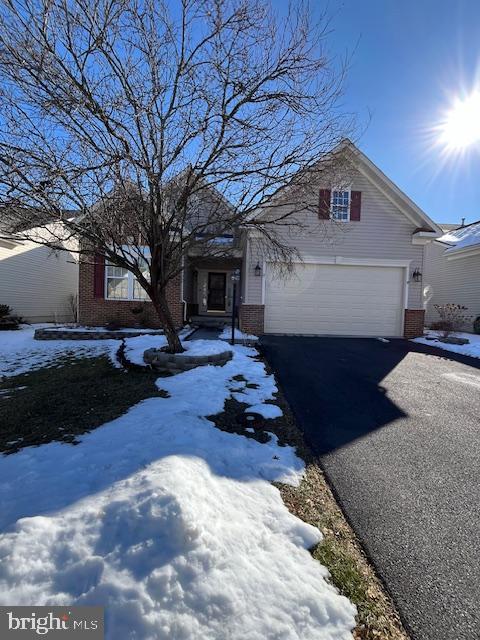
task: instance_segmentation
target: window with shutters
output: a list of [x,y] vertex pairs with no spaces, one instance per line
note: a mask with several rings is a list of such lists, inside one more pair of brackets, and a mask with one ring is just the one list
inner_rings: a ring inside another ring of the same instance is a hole
[[331,204],[330,208],[331,214],[331,218],[338,221],[346,222],[350,220],[350,190],[332,190],[331,195]]
[[[124,268],[113,265],[107,262],[105,270],[105,285],[106,299],[115,300],[148,300],[148,295],[138,282],[134,274]],[[145,259],[139,264],[143,274],[148,277],[148,265]]]

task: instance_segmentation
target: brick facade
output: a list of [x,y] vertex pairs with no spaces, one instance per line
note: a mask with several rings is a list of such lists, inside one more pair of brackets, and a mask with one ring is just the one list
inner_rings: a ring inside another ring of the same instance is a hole
[[242,304],[239,311],[240,329],[246,333],[257,335],[260,335],[264,333],[264,305],[260,305]]
[[408,339],[419,337],[423,335],[424,328],[425,314],[425,310],[406,309],[405,312],[404,333],[404,337]]
[[[151,302],[109,300],[94,296],[94,266],[91,259],[80,262],[79,271],[79,294],[78,307],[80,324],[90,326],[103,326],[109,323],[115,323],[121,326],[133,327],[141,324],[153,328],[161,327],[158,316]],[[167,296],[171,313],[176,326],[181,327],[183,323],[183,304],[181,298],[181,274],[168,285]],[[143,307],[146,311],[141,314],[133,314],[132,309]]]

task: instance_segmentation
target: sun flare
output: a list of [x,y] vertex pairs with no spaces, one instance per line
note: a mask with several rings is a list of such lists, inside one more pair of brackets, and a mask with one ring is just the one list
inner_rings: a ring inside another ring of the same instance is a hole
[[440,130],[440,141],[449,151],[462,150],[480,141],[480,92],[475,92],[463,99],[457,98],[453,104],[444,121],[439,128]]

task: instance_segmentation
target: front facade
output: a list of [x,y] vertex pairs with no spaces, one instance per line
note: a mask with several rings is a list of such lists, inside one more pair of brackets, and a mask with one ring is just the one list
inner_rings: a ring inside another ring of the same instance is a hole
[[434,305],[441,305],[450,303],[463,305],[469,310],[464,313],[470,318],[465,328],[471,331],[473,320],[480,315],[480,221],[470,225],[448,230],[446,234],[426,247],[425,260],[425,282],[428,287],[426,305],[426,325],[437,322],[439,318]]
[[[292,193],[277,193],[267,213],[257,212],[256,220],[266,220],[273,212],[277,218],[294,206],[295,212],[292,217],[299,225],[276,228],[283,243],[295,249],[299,254],[293,268],[287,273],[284,265],[272,258],[254,225],[247,225],[243,233],[217,239],[228,247],[221,258],[195,254],[194,250],[185,256],[183,277],[171,285],[170,299],[176,325],[191,320],[201,323],[213,318],[226,321],[231,317],[234,301],[239,311],[240,328],[248,333],[264,333],[320,335],[414,337],[422,334],[424,323],[423,274],[425,246],[442,233],[440,229],[360,152],[349,142],[331,158],[342,157],[344,177],[340,188],[332,170],[317,174],[309,196],[312,200],[304,208],[292,205]],[[145,308],[144,319],[153,326],[157,322],[148,302],[143,302],[131,275],[105,266],[100,275],[94,273],[102,269],[86,263],[80,269],[80,322],[87,324],[104,324],[113,320],[132,325],[139,307]]]
[[[300,257],[291,274],[282,273],[282,266],[266,258],[255,230],[249,233],[244,262],[244,282],[241,312],[242,328],[248,332],[311,335],[320,335],[413,337],[423,334],[424,314],[422,275],[425,245],[440,234],[440,229],[358,150],[349,144],[346,149],[349,154],[341,189],[336,187],[331,172],[318,176],[318,183],[312,190],[312,201],[309,207],[294,214],[300,224],[296,227],[285,227],[283,239],[299,251]],[[285,205],[280,194],[274,212],[277,219],[290,204]]]

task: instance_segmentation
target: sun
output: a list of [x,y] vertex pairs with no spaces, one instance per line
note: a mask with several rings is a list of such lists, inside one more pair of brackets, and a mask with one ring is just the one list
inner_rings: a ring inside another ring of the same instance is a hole
[[438,128],[440,134],[439,138],[440,143],[444,145],[448,151],[460,151],[480,142],[480,92],[475,92],[463,99],[457,98],[448,112],[444,120]]

